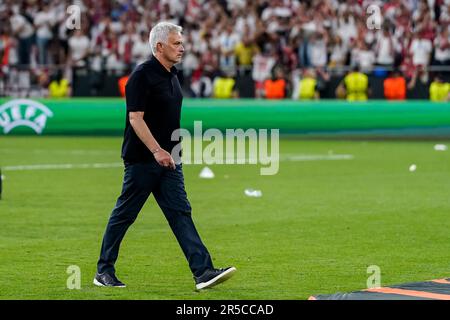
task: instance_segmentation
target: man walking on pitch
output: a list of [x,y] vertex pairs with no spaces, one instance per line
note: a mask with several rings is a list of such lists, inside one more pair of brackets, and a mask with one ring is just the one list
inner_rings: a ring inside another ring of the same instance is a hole
[[169,22],[160,22],[150,31],[150,43],[153,56],[134,70],[126,84],[126,103],[127,111],[122,152],[125,168],[125,172],[122,191],[112,212],[104,236],[96,273],[93,283],[98,286],[125,287],[125,285],[116,278],[114,265],[118,257],[119,246],[129,226],[133,223],[151,192],[163,212],[189,264],[198,290],[211,287],[230,278],[236,270],[234,267],[215,269],[208,251],[202,242],[191,217],[191,207],[186,195],[181,162],[176,164],[169,152],[181,141],[172,141],[172,133],[180,128],[180,122],[182,95],[174,64],[180,62],[184,51],[181,32],[182,28]]

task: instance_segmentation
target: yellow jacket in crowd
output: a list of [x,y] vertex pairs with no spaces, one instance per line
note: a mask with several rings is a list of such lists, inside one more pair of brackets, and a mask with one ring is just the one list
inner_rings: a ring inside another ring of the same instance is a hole
[[449,100],[450,88],[450,83],[447,83],[439,81],[433,81],[430,86],[429,90],[430,100],[434,102],[438,102],[447,101]]
[[235,85],[235,81],[233,78],[217,77],[214,81],[213,85],[213,89],[214,97],[217,98],[227,99],[228,98],[232,98]]
[[311,77],[306,77],[302,79],[301,78],[299,85],[299,99],[303,100],[307,100],[314,99],[317,97],[316,92],[317,81],[315,78]]
[[50,84],[48,90],[49,88],[49,97],[54,98],[56,98],[67,97],[69,93],[69,83],[67,79],[62,79],[59,81],[53,80]]
[[368,76],[360,72],[352,72],[346,75],[344,79],[344,83],[346,88],[347,96],[347,101],[364,101],[368,99],[367,90],[368,92]]

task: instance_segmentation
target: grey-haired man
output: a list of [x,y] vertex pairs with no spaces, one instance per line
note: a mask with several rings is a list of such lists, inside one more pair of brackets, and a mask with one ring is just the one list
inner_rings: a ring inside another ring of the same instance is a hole
[[182,93],[174,65],[181,61],[184,51],[181,32],[182,28],[168,22],[160,22],[151,31],[149,39],[153,56],[134,70],[126,85],[126,103],[127,107],[126,124],[122,148],[125,170],[122,192],[110,217],[104,236],[94,284],[100,286],[126,287],[116,276],[114,265],[118,257],[119,246],[128,228],[134,221],[150,194],[153,193],[184,253],[195,280],[196,290],[209,288],[230,278],[237,269],[233,267],[218,269],[214,268],[209,252],[202,242],[191,217],[191,207],[185,191],[182,164],[176,163],[169,152],[181,141],[172,141],[172,133],[180,128],[180,120],[182,100]]

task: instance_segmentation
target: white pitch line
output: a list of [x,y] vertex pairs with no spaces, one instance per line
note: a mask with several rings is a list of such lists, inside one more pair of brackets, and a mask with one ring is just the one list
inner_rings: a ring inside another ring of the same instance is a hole
[[[89,169],[110,168],[114,168],[123,167],[123,162],[116,162],[114,163],[95,163],[73,164],[42,164],[28,165],[6,166],[0,168],[5,171],[15,171],[38,170],[47,170],[70,169]],[[299,155],[280,155],[280,161],[290,161],[294,162],[305,161],[338,160],[350,160],[354,159],[354,156],[350,154],[317,155],[316,155],[299,154]],[[249,159],[239,159],[241,160],[245,160],[246,164],[249,164]],[[237,160],[233,158],[229,158],[235,160],[236,165]],[[185,164],[189,165],[188,163]]]
[[[290,161],[294,162],[307,161],[337,160],[353,160],[355,155],[349,154],[329,154],[325,155],[317,154],[281,154],[279,158],[280,161]],[[228,160],[232,161],[249,163],[249,162],[254,163],[259,163],[258,159],[246,157],[246,158],[239,157],[238,159],[231,154],[223,155],[218,154],[217,157],[219,159],[224,159],[224,164]],[[208,163],[212,160],[216,159],[216,157],[204,157],[203,159],[204,161],[209,160]],[[192,157],[190,163],[194,163]],[[267,162],[269,159],[267,156]]]
[[67,169],[80,169],[103,168],[111,168],[122,167],[124,163],[92,163],[88,164],[44,164],[28,165],[10,166],[6,166],[2,168],[5,171],[14,171],[35,170],[44,170]]
[[283,156],[282,155],[281,160],[290,161],[310,161],[331,160],[350,160],[354,159],[354,156],[350,154],[340,154],[320,155],[316,155],[310,154],[312,155],[303,154],[305,155],[293,155]]
[[31,154],[29,153],[38,154],[53,154],[76,155],[97,155],[114,154],[118,154],[118,151],[109,149],[105,150],[86,150],[82,149],[64,150],[59,149],[55,150],[51,149],[52,150],[36,149],[26,149],[21,150],[15,149],[0,149],[0,153],[17,154]]

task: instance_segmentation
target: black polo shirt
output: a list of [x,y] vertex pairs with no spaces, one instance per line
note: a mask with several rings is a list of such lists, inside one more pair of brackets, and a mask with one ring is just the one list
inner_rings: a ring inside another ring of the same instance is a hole
[[155,57],[151,57],[150,59],[135,68],[128,80],[125,90],[126,94],[126,122],[122,147],[122,157],[125,161],[132,162],[147,162],[155,159],[152,154],[136,134],[129,121],[129,112],[138,111],[144,112],[144,120],[156,140],[163,149],[171,153],[173,148],[179,141],[171,141],[172,134],[175,130],[180,128],[180,121],[182,101],[183,96],[177,75],[177,69],[172,67],[170,73]]

